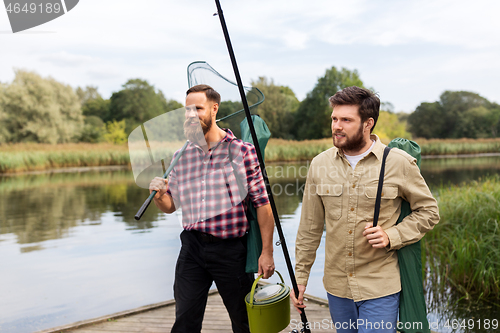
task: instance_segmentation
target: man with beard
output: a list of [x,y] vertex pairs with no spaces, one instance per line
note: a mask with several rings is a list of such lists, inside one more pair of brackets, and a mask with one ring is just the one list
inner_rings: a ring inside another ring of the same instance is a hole
[[[380,99],[370,91],[356,87],[347,87],[328,99],[332,107],[332,134],[334,147],[316,156],[310,165],[303,196],[301,218],[296,241],[296,274],[299,291],[298,297],[291,297],[299,313],[303,307],[303,298],[312,265],[326,225],[324,286],[326,290],[332,319],[338,332],[396,332],[399,303],[399,295],[401,288],[397,254],[395,250],[418,241],[439,221],[437,204],[421,175],[415,159],[403,151],[396,148],[392,149],[387,157],[381,199],[379,224],[373,228],[373,219],[378,182],[385,145],[372,133],[379,115]],[[402,200],[409,201],[412,211],[400,224],[396,225]]]
[[[216,125],[215,121],[220,102],[220,95],[208,85],[197,85],[187,90],[186,105],[186,120],[184,126],[185,134],[190,142],[182,157],[170,174],[168,181],[158,177],[151,182],[149,189],[159,191],[154,198],[155,205],[165,213],[171,214],[178,208],[182,208],[182,221],[184,230],[181,234],[182,245],[176,267],[174,287],[174,295],[176,303],[176,319],[171,332],[200,332],[210,286],[215,282],[231,319],[233,332],[249,332],[248,320],[244,298],[250,291],[254,278],[253,273],[245,273],[246,251],[246,234],[249,227],[245,212],[246,196],[256,208],[262,240],[262,252],[259,259],[259,273],[266,279],[274,273],[273,248],[273,238],[274,220],[254,145],[237,140],[229,129],[221,129]],[[241,191],[237,177],[246,191]]]

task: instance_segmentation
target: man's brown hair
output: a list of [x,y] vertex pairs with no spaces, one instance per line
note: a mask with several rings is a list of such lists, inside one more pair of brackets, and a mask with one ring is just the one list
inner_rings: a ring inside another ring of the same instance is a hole
[[205,84],[200,84],[192,87],[187,90],[186,95],[186,96],[190,94],[190,93],[199,92],[204,92],[208,100],[218,104],[220,107],[220,102],[221,98],[220,94],[216,91],[210,86]]
[[356,86],[347,87],[339,91],[328,99],[333,109],[335,106],[344,105],[354,105],[358,106],[358,112],[361,118],[362,124],[370,118],[374,118],[374,124],[370,131],[372,132],[377,122],[379,114],[380,104],[380,100],[371,90],[360,88]]

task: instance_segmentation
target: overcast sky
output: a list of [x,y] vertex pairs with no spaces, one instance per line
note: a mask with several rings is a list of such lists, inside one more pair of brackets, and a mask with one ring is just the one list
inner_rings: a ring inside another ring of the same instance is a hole
[[[379,93],[382,101],[391,102],[397,111],[412,112],[422,101],[435,102],[444,90],[466,90],[476,92],[492,101],[500,102],[500,18],[500,0],[421,0],[417,1],[375,0],[309,0],[305,1],[277,0],[221,0],[222,6],[243,81],[247,84],[261,76],[272,78],[276,84],[289,86],[301,101],[330,67],[357,69],[364,83]],[[214,1],[208,0],[175,1],[167,0],[81,0],[75,8],[60,18],[21,33],[12,34],[6,10],[0,7],[0,82],[11,82],[15,68],[33,70],[44,76],[50,76],[73,87],[91,85],[97,86],[106,99],[130,78],[142,78],[163,91],[167,97],[183,102],[187,84],[186,67],[192,61],[203,60],[230,79],[235,80],[225,44]]]

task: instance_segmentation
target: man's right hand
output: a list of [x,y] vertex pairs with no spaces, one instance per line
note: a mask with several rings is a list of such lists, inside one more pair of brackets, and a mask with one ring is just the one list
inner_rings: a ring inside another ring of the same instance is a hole
[[151,182],[149,188],[151,194],[153,191],[157,191],[156,195],[155,195],[154,199],[158,199],[165,194],[167,190],[168,180],[161,177],[155,177]]
[[306,308],[306,307],[303,302],[303,296],[306,289],[306,286],[302,285],[299,284],[298,287],[299,294],[298,298],[295,297],[295,293],[292,287],[290,295],[293,303],[298,313],[301,314],[302,312],[301,308],[302,309]]

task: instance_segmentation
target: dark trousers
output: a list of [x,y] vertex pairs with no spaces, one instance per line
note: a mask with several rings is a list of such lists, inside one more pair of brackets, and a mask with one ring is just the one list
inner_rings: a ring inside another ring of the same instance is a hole
[[209,288],[214,280],[231,320],[233,332],[249,333],[248,320],[244,298],[250,291],[254,278],[253,274],[245,273],[246,255],[246,238],[239,238],[216,241],[212,241],[201,238],[197,232],[189,231],[182,231],[181,236],[182,245],[176,266],[174,289],[174,296],[176,303],[176,319],[171,332],[180,333],[195,333],[201,331],[203,318],[207,301]]

